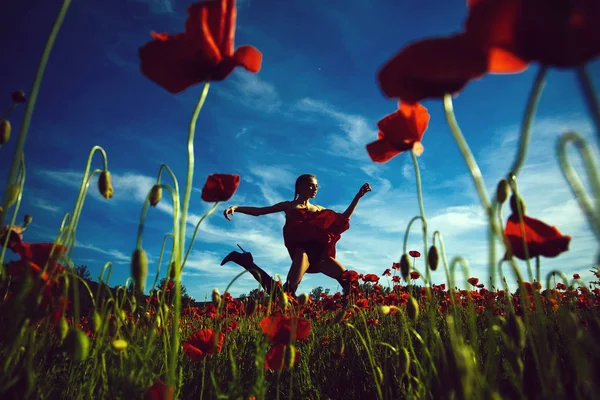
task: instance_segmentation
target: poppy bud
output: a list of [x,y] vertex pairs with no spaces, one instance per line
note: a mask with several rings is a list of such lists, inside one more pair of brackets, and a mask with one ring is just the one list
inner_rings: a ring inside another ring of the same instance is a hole
[[216,288],[214,288],[212,292],[212,302],[217,308],[221,305],[222,299],[221,295],[218,289]]
[[418,318],[419,314],[419,306],[416,300],[413,296],[410,296],[409,300],[408,300],[406,308],[408,317],[414,322],[416,322]]
[[95,309],[92,313],[90,320],[91,320],[91,326],[92,330],[94,333],[98,333],[100,329],[102,324],[102,320],[99,314]]
[[114,350],[121,352],[126,350],[128,346],[128,342],[122,339],[118,339],[111,342],[111,345]]
[[513,193],[510,198],[510,206],[512,214],[517,215],[518,215],[517,200],[521,208],[523,216],[524,215],[526,215],[526,205],[524,200],[519,196],[515,196]]
[[309,296],[305,293],[303,293],[298,297],[298,301],[299,305],[303,306],[307,304],[308,304],[309,300]]
[[508,315],[507,321],[505,327],[505,332],[513,341],[517,348],[522,349],[524,348],[526,339],[525,327],[521,319],[517,317],[513,312]]
[[89,353],[89,349],[90,345],[88,336],[84,332],[79,329],[75,329],[70,335],[69,342],[70,352],[74,362],[78,363],[84,361],[88,357]]
[[279,303],[282,310],[285,311],[287,308],[289,304],[288,297],[286,293],[282,290],[279,298],[280,303]]
[[390,313],[391,309],[390,307],[386,305],[382,305],[379,309],[382,314],[384,315],[388,315]]
[[11,96],[14,103],[25,103],[26,101],[26,97],[25,92],[21,90],[17,90],[12,93]]
[[399,350],[398,368],[401,375],[401,376],[409,373],[410,365],[410,355],[407,349],[403,348]]
[[169,271],[168,272],[169,278],[171,281],[175,281],[176,279],[176,265],[174,260],[170,265]]
[[147,253],[141,248],[136,248],[133,253],[132,257],[131,266],[131,274],[134,280],[136,287],[142,292],[144,291],[148,270],[148,262]]
[[61,342],[64,341],[67,336],[69,332],[69,326],[67,321],[65,317],[61,317],[58,323],[58,331],[59,337]]
[[509,185],[508,181],[505,179],[501,179],[503,180],[500,180],[497,186],[496,193],[496,199],[498,203],[499,204],[503,204],[506,200],[508,197],[510,188]]
[[11,133],[11,125],[9,121],[7,120],[2,120],[0,123],[0,145],[6,144],[9,141]]
[[404,279],[408,281],[409,273],[411,266],[409,258],[407,254],[403,254],[400,263],[401,274]]
[[149,202],[151,206],[155,207],[160,201],[162,197],[162,188],[159,184],[155,184],[152,188],[149,195]]
[[20,186],[17,184],[12,183],[7,185],[7,194],[8,206],[9,208],[16,203],[17,200],[20,193]]
[[98,182],[98,186],[100,194],[106,199],[109,199],[113,197],[113,189],[110,171],[105,170],[100,173]]
[[25,228],[29,225],[30,225],[32,221],[32,216],[28,214],[24,216],[24,223],[23,228]]
[[430,267],[431,270],[434,271],[436,270],[439,264],[439,253],[437,247],[436,247],[432,245],[429,250],[427,255],[428,259],[428,263]]

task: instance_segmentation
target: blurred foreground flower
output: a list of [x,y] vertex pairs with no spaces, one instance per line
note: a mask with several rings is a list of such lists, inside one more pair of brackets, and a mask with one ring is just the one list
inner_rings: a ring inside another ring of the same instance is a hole
[[141,61],[141,70],[144,75],[173,94],[179,93],[195,84],[207,81],[220,81],[229,76],[235,67],[240,66],[251,72],[256,73],[261,69],[262,53],[252,46],[241,46],[234,51],[234,42],[237,10],[235,0],[216,0],[197,3],[188,6],[188,17],[185,24],[185,32],[172,35],[151,31],[153,39],[138,50]]
[[212,355],[216,352],[220,352],[224,343],[225,335],[221,332],[220,332],[217,340],[215,332],[211,329],[203,329],[197,331],[193,334],[185,341],[182,342],[182,344],[184,351],[191,360],[195,362],[201,361],[208,355]]
[[202,200],[209,202],[226,201],[230,199],[237,189],[240,183],[240,176],[236,174],[213,174],[209,175],[202,190],[201,196]]

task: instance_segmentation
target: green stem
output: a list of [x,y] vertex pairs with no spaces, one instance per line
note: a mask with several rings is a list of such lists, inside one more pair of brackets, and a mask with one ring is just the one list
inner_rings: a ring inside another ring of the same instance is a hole
[[524,162],[528,148],[532,125],[545,83],[545,78],[547,71],[547,66],[541,66],[536,76],[533,87],[530,93],[521,127],[521,131],[518,151],[517,156],[510,170],[509,176],[513,174],[517,176]]
[[[14,226],[18,212],[21,202],[24,186],[26,175],[25,167],[24,154],[21,152],[18,157],[19,161],[19,173],[17,178],[19,179],[18,184],[18,194],[17,198],[9,226]],[[8,230],[5,239],[2,245],[0,256],[0,276],[4,279],[5,277],[4,260],[8,243],[10,236],[10,230]],[[7,213],[8,208],[4,207],[5,212],[0,212],[0,218]]]
[[194,232],[189,245],[181,267],[181,271],[183,271],[183,269],[190,253],[194,243],[199,227],[204,220],[206,218],[211,214],[212,214],[217,207],[219,203],[220,202],[215,202],[215,203],[208,212],[203,215],[196,225]]
[[[7,182],[13,182],[18,172],[19,164],[19,159],[18,155],[22,153],[24,148],[31,119],[47,63],[55,41],[66,14],[68,8],[72,0],[63,0],[59,13],[54,23],[45,47],[38,67],[33,85],[26,108],[24,117],[19,134],[13,159]],[[7,211],[8,193],[5,193],[3,203],[3,209]],[[4,226],[4,215],[7,213],[0,213],[0,226]]]
[[594,122],[596,129],[596,133],[600,141],[600,102],[596,96],[592,81],[587,70],[585,64],[577,68],[577,74],[580,84],[582,90],[590,113]]
[[1,116],[0,117],[0,121],[1,121],[7,118],[17,106],[17,103],[13,103],[11,107]]
[[173,333],[172,338],[172,344],[167,371],[167,383],[175,387],[176,381],[176,371],[180,344],[179,329],[179,320],[181,312],[181,282],[180,277],[183,254],[185,243],[185,235],[187,223],[187,216],[192,187],[194,167],[194,139],[197,119],[206,99],[211,82],[206,82],[198,102],[192,116],[189,128],[188,143],[188,164],[187,177],[184,198],[182,203],[181,216],[178,220],[179,222],[179,242],[177,247],[176,256],[175,291],[175,305],[173,323],[172,329]]

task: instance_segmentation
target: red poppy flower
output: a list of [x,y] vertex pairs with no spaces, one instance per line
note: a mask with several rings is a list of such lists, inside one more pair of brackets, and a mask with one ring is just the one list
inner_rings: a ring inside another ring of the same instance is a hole
[[184,32],[173,35],[151,32],[153,39],[138,50],[141,63],[141,70],[144,75],[171,93],[176,94],[195,84],[206,81],[219,81],[228,77],[236,66],[243,66],[246,70],[256,73],[261,69],[262,53],[252,46],[241,46],[234,51],[234,42],[237,12],[235,0],[217,0],[213,1],[205,1],[188,6],[188,16]]
[[409,44],[383,66],[378,73],[379,86],[387,98],[399,98],[406,102],[415,103],[428,98],[442,98],[446,93],[454,94],[460,91],[469,81],[481,77],[486,73],[488,65],[487,54],[473,40],[462,34],[452,36],[426,39]]
[[224,343],[225,335],[221,332],[219,332],[219,338],[215,346],[215,332],[211,329],[203,329],[197,331],[186,340],[182,342],[182,344],[184,351],[192,361],[197,362],[201,361],[208,355],[212,355],[216,352],[220,352]]
[[391,271],[390,269],[386,269],[383,273],[382,276],[391,276]]
[[581,278],[579,274],[575,273],[574,275],[573,273],[573,279],[578,280]]
[[414,280],[418,279],[420,278],[420,274],[416,271],[411,271],[410,274],[410,278]]
[[284,370],[288,368],[285,362],[286,351],[294,351],[294,366],[300,361],[300,353],[295,347],[291,347],[284,344],[275,344],[267,353],[265,359],[265,369],[280,370]]
[[367,274],[362,277],[364,278],[362,278],[364,282],[375,282],[379,281],[379,277],[377,275],[373,274]]
[[392,265],[392,269],[397,270],[398,270],[402,267],[400,267],[400,263],[393,262]]
[[360,276],[356,271],[352,270],[345,270],[341,275],[340,279],[344,281],[347,281],[354,282],[358,281]]
[[[504,57],[512,57],[513,61],[534,62],[561,68],[576,66],[587,62],[600,55],[600,1],[594,0],[469,0],[470,11],[466,23],[466,34],[475,41],[479,42],[481,47],[488,50],[492,56],[498,54],[500,59]],[[491,57],[490,65],[493,70],[495,60]]]
[[479,281],[479,279],[474,277],[472,277],[468,279],[467,282],[473,286],[477,286],[477,285]]
[[167,386],[162,380],[158,380],[145,392],[145,400],[173,400],[173,387],[169,385],[167,390]]
[[[532,258],[537,256],[554,257],[568,250],[570,240],[571,236],[562,235],[556,227],[548,225],[541,221],[527,216],[523,216],[524,220],[525,234],[529,257]],[[520,259],[525,260],[525,253],[518,216],[513,214],[508,218],[505,230],[505,234],[510,244],[513,254]]]
[[395,156],[407,150],[414,150],[416,154],[421,154],[423,150],[421,143],[422,137],[428,126],[430,116],[426,108],[419,104],[409,104],[401,101],[397,111],[382,118],[378,123],[379,132],[378,135],[378,140],[368,144],[366,148],[371,159],[375,162],[383,163],[388,161]]
[[409,250],[409,254],[411,257],[418,258],[421,256],[420,252],[415,250],[411,250],[410,252]]
[[208,176],[202,190],[201,197],[203,201],[210,202],[226,201],[231,198],[237,189],[240,183],[240,176],[236,174],[213,174]]
[[307,340],[311,327],[311,323],[302,317],[289,317],[279,313],[275,315],[264,317],[259,324],[264,334],[267,335],[270,342],[276,344],[289,344],[293,336],[297,340]]

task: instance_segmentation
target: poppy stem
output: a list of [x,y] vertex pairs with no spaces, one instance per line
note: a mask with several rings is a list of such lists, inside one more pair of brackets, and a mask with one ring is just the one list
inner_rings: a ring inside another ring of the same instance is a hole
[[519,147],[516,158],[512,166],[508,175],[509,177],[513,174],[517,176],[525,160],[530,139],[531,129],[536,112],[545,84],[545,78],[547,71],[547,66],[541,66],[537,74],[531,91],[528,100],[521,128],[519,139]]
[[[59,13],[54,23],[39,63],[32,89],[30,94],[25,113],[19,134],[7,182],[9,183],[14,181],[19,169],[20,158],[19,156],[23,151],[33,112],[47,63],[55,41],[66,14],[68,8],[72,0],[63,0]],[[6,190],[2,204],[4,210],[8,209],[9,194]],[[8,212],[0,213],[0,226],[4,226],[4,217]]]
[[[415,170],[416,181],[418,202],[419,206],[422,224],[424,247],[424,254],[426,255],[428,251],[427,228],[427,222],[425,217],[423,197],[422,194],[422,185],[419,166],[417,158],[414,152],[415,151],[411,151],[411,155]],[[430,289],[431,282],[430,269],[428,263],[427,257],[425,257],[426,279],[428,283],[427,287],[428,296],[431,296]],[[413,257],[413,267],[415,264],[415,257]]]
[[183,256],[185,245],[185,235],[187,224],[187,217],[193,180],[194,166],[194,141],[197,119],[207,97],[210,85],[208,80],[204,85],[201,95],[193,112],[189,127],[187,148],[188,152],[188,166],[186,183],[183,201],[181,205],[181,215],[178,221],[179,225],[179,234],[177,246],[175,265],[176,265],[174,299],[174,313],[172,331],[173,332],[170,356],[167,368],[167,385],[171,385],[175,387],[177,379],[178,356],[180,349],[180,334],[179,330],[181,309],[181,271]]
[[1,116],[0,117],[0,121],[1,121],[7,118],[17,106],[17,103],[13,103],[11,107]]
[[577,74],[584,97],[596,129],[596,133],[600,141],[600,102],[596,96],[592,80],[584,64],[577,68]]

